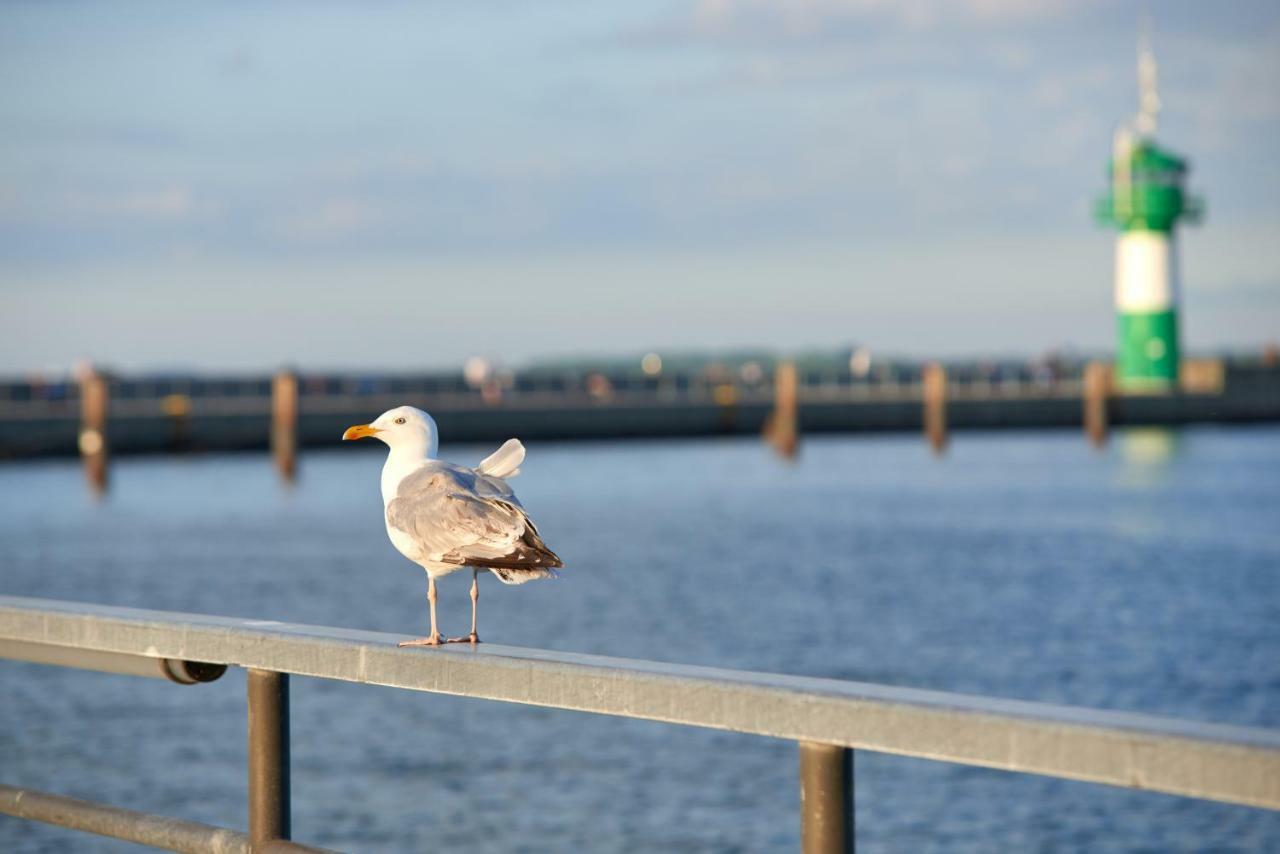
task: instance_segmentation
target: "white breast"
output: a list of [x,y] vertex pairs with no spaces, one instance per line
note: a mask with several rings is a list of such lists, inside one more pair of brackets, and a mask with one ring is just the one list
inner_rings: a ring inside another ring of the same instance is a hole
[[431,555],[424,554],[421,545],[411,536],[405,532],[391,526],[386,517],[386,507],[396,498],[400,482],[406,477],[415,472],[429,461],[420,456],[402,457],[393,450],[389,454],[382,471],[381,482],[381,490],[384,503],[384,523],[389,539],[398,551],[409,560],[422,566],[433,578],[461,569],[459,565],[440,563]]

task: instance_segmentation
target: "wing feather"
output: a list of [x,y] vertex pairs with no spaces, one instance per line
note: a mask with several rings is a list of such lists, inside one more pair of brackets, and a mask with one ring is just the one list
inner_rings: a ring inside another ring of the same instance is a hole
[[558,556],[545,545],[532,522],[507,489],[505,496],[495,496],[489,481],[491,477],[467,478],[467,470],[433,467],[407,477],[386,509],[387,524],[408,536],[420,547],[420,559],[436,562],[490,568],[504,581],[512,583],[552,574],[552,570],[563,565]]
[[519,474],[521,465],[525,457],[526,451],[520,440],[512,438],[508,440],[496,451],[481,462],[476,470],[481,474],[502,478],[514,477]]

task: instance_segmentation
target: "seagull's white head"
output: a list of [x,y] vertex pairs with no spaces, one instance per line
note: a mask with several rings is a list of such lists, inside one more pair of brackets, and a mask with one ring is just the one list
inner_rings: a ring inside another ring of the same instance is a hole
[[388,445],[393,452],[425,457],[435,457],[438,447],[438,432],[435,422],[426,412],[410,406],[402,406],[387,411],[368,424],[352,426],[343,433],[343,440],[352,440],[373,436]]

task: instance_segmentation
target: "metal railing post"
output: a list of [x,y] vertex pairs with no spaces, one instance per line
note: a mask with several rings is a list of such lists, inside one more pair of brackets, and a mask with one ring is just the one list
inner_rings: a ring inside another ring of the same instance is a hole
[[853,750],[844,747],[801,741],[799,745],[800,760],[801,830],[801,851],[805,854],[853,854],[855,847],[854,788],[853,775]]
[[290,838],[289,705],[288,675],[273,671],[248,669],[247,680],[248,710],[249,822],[249,838],[255,851],[269,841]]

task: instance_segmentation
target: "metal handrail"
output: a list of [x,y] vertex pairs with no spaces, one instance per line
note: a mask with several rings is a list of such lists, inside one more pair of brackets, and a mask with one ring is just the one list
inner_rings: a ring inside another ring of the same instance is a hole
[[[483,644],[399,649],[396,636],[373,632],[0,596],[0,639],[111,653],[236,666],[268,674],[292,674],[705,727],[790,739],[828,751],[807,760],[802,750],[802,779],[816,791],[832,783],[847,801],[852,787],[836,780],[848,766],[846,749],[854,748],[1143,789],[1280,810],[1280,731],[1202,723],[1152,716],[825,679],[765,674]],[[842,831],[852,843],[851,807]]]

